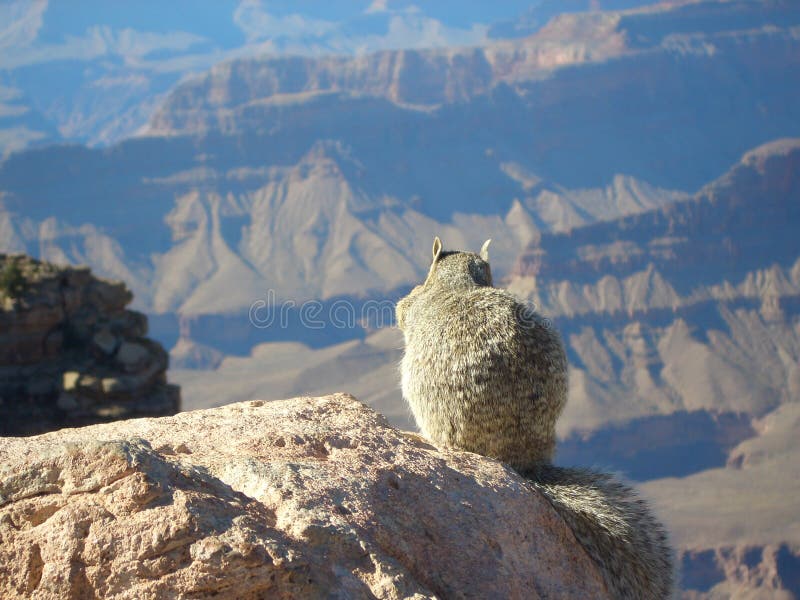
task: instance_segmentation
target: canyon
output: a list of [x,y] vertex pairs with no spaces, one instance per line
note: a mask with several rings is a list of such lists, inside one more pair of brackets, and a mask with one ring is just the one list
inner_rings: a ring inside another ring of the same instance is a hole
[[[343,303],[358,317],[370,302],[389,306],[425,276],[433,235],[442,237],[446,247],[476,250],[489,237],[495,280],[549,316],[564,336],[570,360],[570,399],[559,425],[559,462],[615,469],[637,482],[669,524],[682,561],[686,598],[711,598],[748,593],[771,597],[800,593],[797,581],[800,534],[790,498],[797,496],[797,401],[800,394],[800,251],[797,240],[800,151],[800,9],[789,0],[673,2],[639,9],[561,14],[525,35],[487,41],[483,46],[393,50],[354,56],[256,56],[223,62],[172,87],[138,133],[105,147],[55,145],[11,154],[0,162],[0,251],[29,254],[55,263],[86,264],[99,276],[125,281],[134,294],[132,308],[148,315],[151,335],[172,350],[171,380],[182,386],[184,410],[242,401],[349,391],[405,429],[414,428],[400,395],[397,367],[404,343],[388,318],[311,328],[303,325],[303,306],[316,306],[325,317]],[[261,328],[258,319],[285,308],[286,320]]]

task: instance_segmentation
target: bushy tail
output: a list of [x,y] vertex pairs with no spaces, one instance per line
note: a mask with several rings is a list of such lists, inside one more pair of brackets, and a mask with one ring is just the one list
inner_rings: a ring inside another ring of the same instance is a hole
[[542,465],[524,473],[562,516],[570,527],[578,540],[601,569],[609,590],[618,599],[634,599],[661,600],[671,597],[674,577],[673,556],[664,527],[654,518],[645,502],[639,498],[633,489],[616,480],[612,476],[586,469],[561,468],[550,465]]

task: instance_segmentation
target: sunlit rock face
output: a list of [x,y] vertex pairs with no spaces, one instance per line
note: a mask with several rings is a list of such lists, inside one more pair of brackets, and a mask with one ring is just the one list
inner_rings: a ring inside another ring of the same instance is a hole
[[133,598],[187,596],[313,598],[433,598],[466,596],[516,598],[609,598],[601,574],[551,505],[519,476],[496,461],[470,453],[441,451],[388,425],[385,419],[345,393],[330,396],[270,402],[253,401],[157,419],[140,419],[55,432],[32,438],[0,438],[0,592],[4,598],[82,596]]

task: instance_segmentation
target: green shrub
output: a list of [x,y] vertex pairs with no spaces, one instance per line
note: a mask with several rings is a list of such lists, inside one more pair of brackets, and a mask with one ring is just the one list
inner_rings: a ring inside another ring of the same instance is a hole
[[26,286],[26,281],[21,269],[15,260],[10,260],[0,275],[0,291],[12,298],[19,298],[25,292]]

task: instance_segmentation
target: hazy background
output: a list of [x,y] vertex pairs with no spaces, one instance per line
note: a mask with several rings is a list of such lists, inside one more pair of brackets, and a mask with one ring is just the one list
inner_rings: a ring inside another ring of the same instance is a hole
[[[23,252],[55,262],[89,264],[97,275],[124,280],[135,294],[133,306],[149,315],[151,334],[171,350],[170,380],[181,384],[185,410],[250,399],[348,391],[376,407],[400,427],[414,426],[398,392],[402,338],[382,311],[425,275],[433,235],[441,235],[446,247],[477,250],[491,236],[492,267],[498,281],[554,319],[567,345],[571,366],[570,401],[560,424],[559,462],[617,470],[638,483],[674,532],[687,598],[800,596],[800,227],[800,4],[792,0],[714,0],[664,3],[630,0],[459,2],[142,1],[135,2],[0,2],[0,251]],[[303,324],[303,307],[314,306],[323,327]]]

